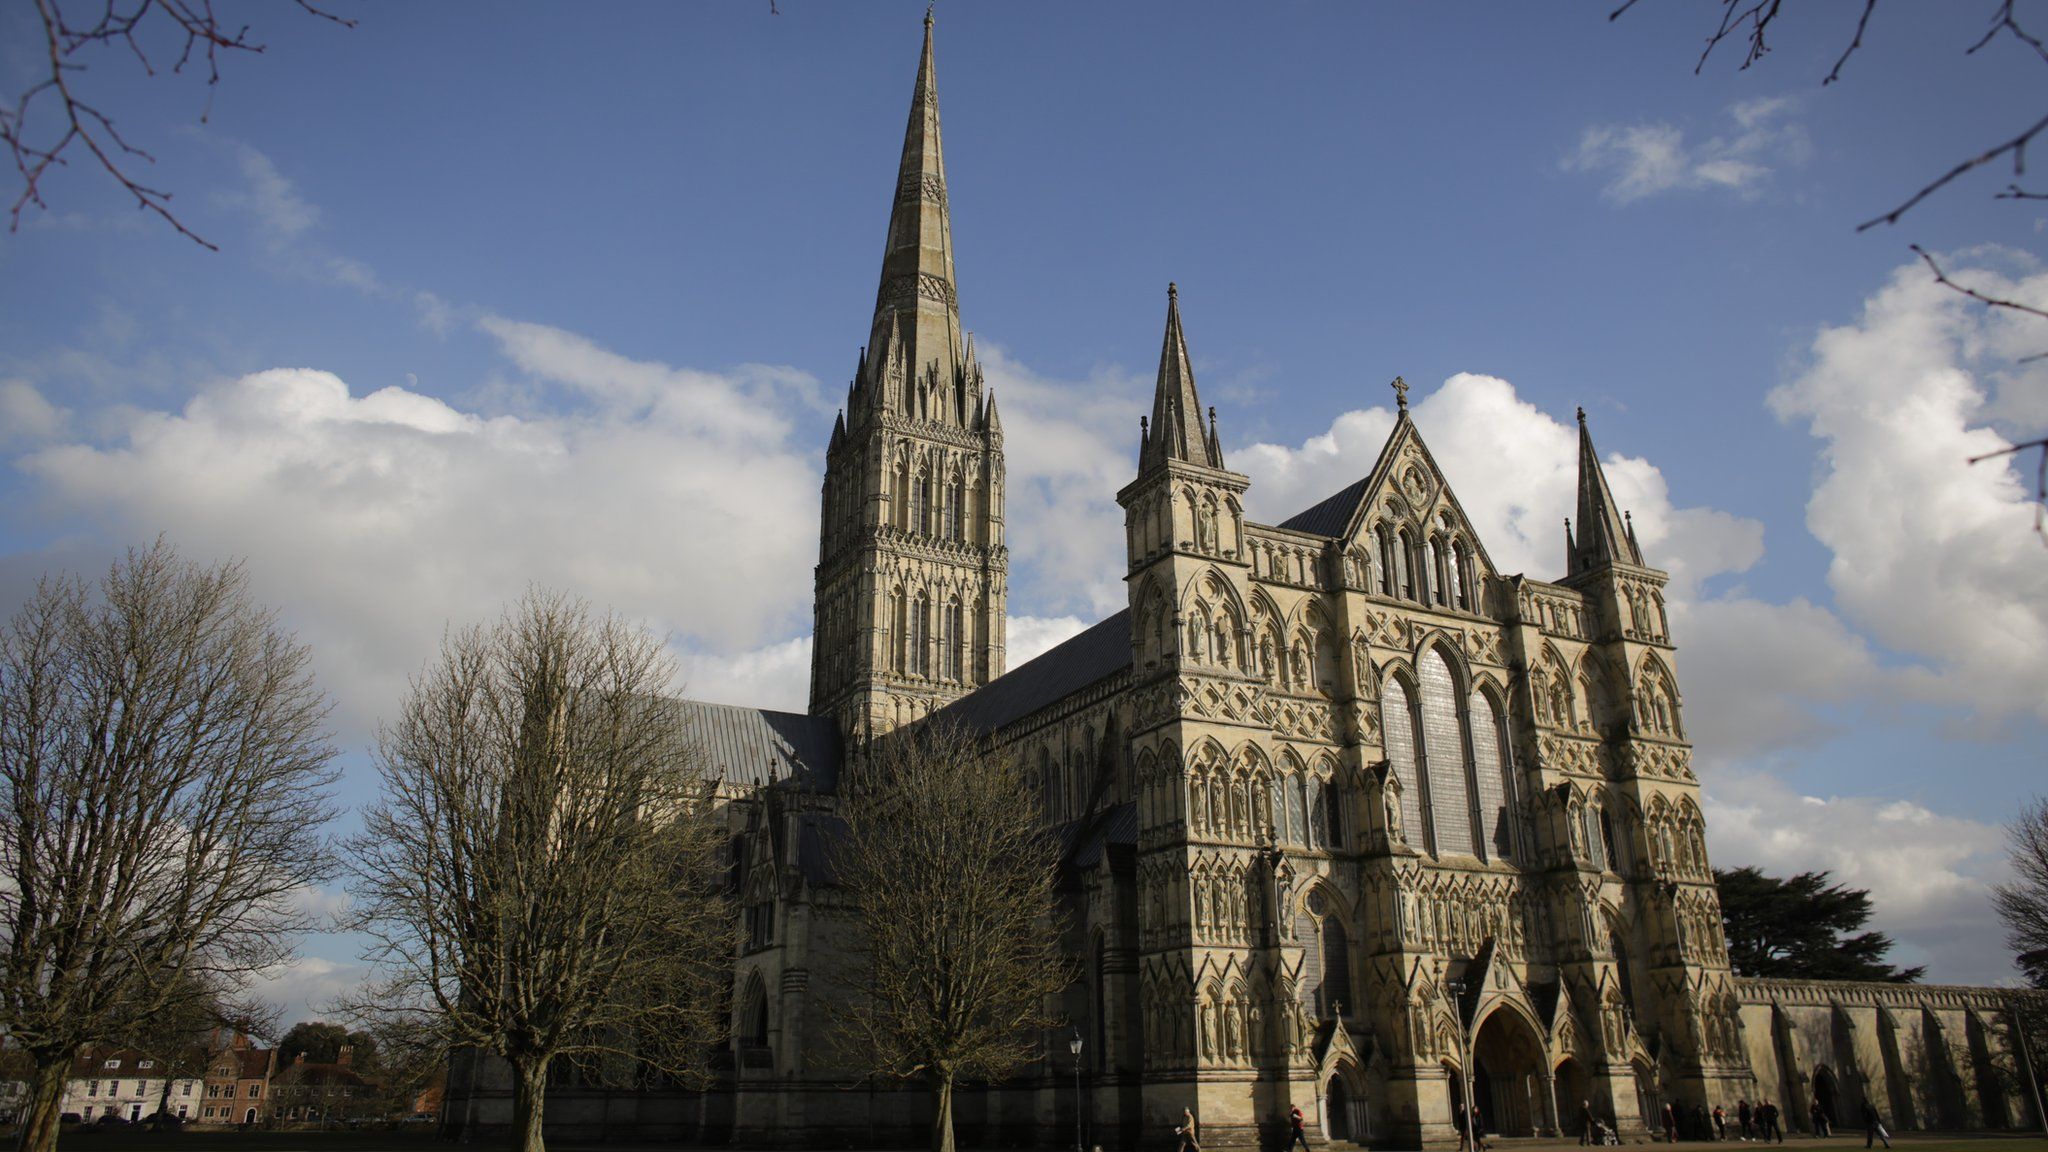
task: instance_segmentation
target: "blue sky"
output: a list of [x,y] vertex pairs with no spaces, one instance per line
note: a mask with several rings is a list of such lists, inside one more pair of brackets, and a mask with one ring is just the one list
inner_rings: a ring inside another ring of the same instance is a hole
[[[1176,280],[1200,384],[1260,517],[1277,520],[1363,473],[1391,422],[1390,378],[1406,376],[1421,426],[1501,570],[1560,576],[1574,406],[1582,404],[1653,563],[1673,570],[1680,683],[1706,789],[1715,863],[1827,869],[1875,894],[1879,921],[1937,981],[2002,980],[2010,971],[1983,893],[2002,868],[1998,826],[2040,782],[2048,676],[2048,562],[2015,471],[1961,460],[2048,427],[2048,321],[1990,315],[1932,284],[1905,245],[1917,241],[1978,282],[2048,303],[2039,206],[1991,200],[2010,173],[1977,172],[1888,228],[1854,232],[1955,162],[2024,128],[2048,72],[2010,39],[1965,58],[1992,3],[1884,7],[1838,85],[1819,85],[1852,30],[1841,11],[1787,11],[1767,59],[1742,72],[1739,43],[1692,71],[1718,4],[1651,4],[1609,23],[1610,5],[939,5],[937,62],[963,319],[983,347],[1010,437],[1013,652],[1039,649],[1121,604],[1118,510],[1157,356],[1166,281]],[[370,795],[369,734],[450,622],[484,618],[532,580],[566,587],[672,634],[693,695],[801,709],[821,451],[868,322],[920,32],[921,4],[709,5],[349,7],[353,30],[279,9],[252,9],[264,55],[229,59],[206,122],[203,84],[96,57],[89,90],[158,160],[146,173],[217,254],[140,215],[83,163],[57,174],[0,249],[0,593],[10,606],[44,569],[96,568],[161,531],[198,559],[246,556],[258,589],[314,647],[349,767],[345,803]],[[354,980],[349,941],[327,938],[276,989],[297,1004]],[[19,5],[0,14],[0,91],[20,91],[34,31]]]

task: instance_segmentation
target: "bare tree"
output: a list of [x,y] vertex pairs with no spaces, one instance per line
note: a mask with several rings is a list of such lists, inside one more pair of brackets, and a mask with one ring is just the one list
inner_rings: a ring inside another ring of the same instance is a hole
[[[6,145],[23,186],[10,207],[10,232],[18,228],[22,210],[31,204],[43,209],[42,181],[52,168],[67,165],[67,154],[79,148],[134,199],[138,209],[154,214],[182,235],[211,250],[218,248],[193,231],[171,211],[171,193],[144,183],[134,176],[135,165],[155,162],[151,154],[119,134],[114,116],[80,89],[88,69],[85,58],[95,52],[127,50],[147,74],[154,76],[160,58],[170,58],[170,72],[177,74],[199,61],[206,67],[208,96],[202,124],[210,111],[212,90],[220,82],[220,60],[225,53],[262,54],[265,46],[250,39],[250,28],[224,23],[210,0],[109,0],[67,4],[65,0],[31,0],[43,35],[35,50],[42,66],[11,108],[0,106],[0,144]],[[298,8],[350,28],[356,22],[329,13],[308,0],[297,0]]]
[[929,724],[874,742],[851,766],[841,810],[847,829],[830,857],[834,876],[849,891],[861,946],[853,1000],[842,1007],[841,1041],[879,1075],[924,1080],[935,1097],[930,1146],[937,1152],[953,1152],[952,1096],[958,1080],[998,1078],[1034,1057],[1042,1031],[1060,1022],[1046,1007],[1071,981],[1071,969],[1059,950],[1053,889],[1059,847],[1031,817],[1037,808],[1027,778],[1010,757],[982,752],[973,737],[954,727]]
[[178,1007],[182,993],[198,982],[229,998],[246,989],[250,976],[290,959],[296,934],[315,925],[296,896],[331,873],[317,830],[328,820],[331,749],[323,733],[327,706],[309,676],[309,652],[250,600],[240,564],[195,567],[161,541],[116,563],[94,596],[76,579],[46,578],[0,636],[0,966],[0,1023],[37,1066],[18,1146],[45,1152],[57,1141],[61,1089],[73,1058],[88,1044],[131,1040]]
[[[2024,187],[2028,148],[2048,130],[2048,115],[2043,115],[2019,130],[1958,161],[1885,212],[1856,225],[1857,232],[1898,224],[1909,211],[1965,175],[1987,166],[2009,164],[2013,181],[1993,199],[2023,201],[2048,200],[2048,191]],[[1784,0],[1718,0],[1720,18],[1705,42],[1695,70],[1697,74],[1724,43],[1733,40],[1746,44],[1739,68],[1746,71],[1769,54],[1771,34],[1785,7]],[[1995,43],[2008,42],[2048,66],[2048,42],[2019,22],[2016,0],[1992,0],[1991,14],[1964,52],[1972,57]],[[2001,309],[2048,319],[2048,310],[2036,303],[1987,293],[1951,278],[1930,253],[1915,243],[1907,247],[1925,263],[1937,283],[1991,309]],[[2035,531],[2048,543],[2048,437],[2039,437],[1969,459],[1969,463],[2039,452],[2034,489]],[[1852,57],[1861,49],[1879,6],[1878,0],[1863,0],[1854,28],[1821,85],[1826,87],[1840,81]],[[1638,0],[1625,0],[1608,15],[1612,21],[1637,5]],[[2048,358],[2048,351],[2021,358],[2022,362]]]
[[2035,988],[2048,989],[2048,797],[2037,797],[2027,804],[2007,829],[2013,880],[1993,886],[1993,903],[2007,929],[2007,939],[2029,981]]
[[358,1016],[446,1051],[465,1047],[502,1057],[513,1067],[515,1147],[540,1152],[549,1069],[565,1059],[593,1076],[621,1078],[649,1069],[684,1082],[698,1078],[724,1021],[722,996],[736,925],[719,881],[720,827],[686,722],[666,694],[676,670],[659,641],[616,617],[593,619],[584,604],[557,594],[534,591],[495,624],[448,634],[439,658],[415,678],[397,719],[380,732],[377,754],[383,792],[348,845],[357,928],[369,934],[382,981],[354,1007]]
[[2048,1118],[2040,1114],[2043,1084],[2048,1077],[2048,994],[2048,923],[2048,797],[2034,797],[2007,828],[2013,879],[1993,887],[1993,903],[2007,929],[2007,942],[2032,991],[2015,991],[2007,994],[2007,1016],[2021,1060],[2018,1071],[2040,1121],[2048,1126]]

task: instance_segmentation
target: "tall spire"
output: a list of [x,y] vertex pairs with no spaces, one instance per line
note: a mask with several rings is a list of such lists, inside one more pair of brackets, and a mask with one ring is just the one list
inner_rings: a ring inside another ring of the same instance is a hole
[[1169,284],[1166,326],[1151,418],[1139,458],[1141,474],[1165,460],[1180,460],[1220,469],[1224,467],[1220,447],[1214,434],[1212,413],[1210,429],[1205,429],[1178,308],[1176,284]]
[[[870,349],[901,347],[905,374],[914,380],[923,376],[933,363],[938,365],[941,384],[950,386],[967,358],[958,312],[934,67],[933,17],[926,13],[923,45],[906,129],[875,308]],[[886,360],[871,370],[888,371]]]
[[1579,431],[1579,458],[1576,543],[1569,546],[1568,575],[1574,575],[1613,563],[1642,564],[1641,556],[1633,546],[1630,532],[1608,486],[1588,429],[1584,409],[1580,407],[1577,411]]

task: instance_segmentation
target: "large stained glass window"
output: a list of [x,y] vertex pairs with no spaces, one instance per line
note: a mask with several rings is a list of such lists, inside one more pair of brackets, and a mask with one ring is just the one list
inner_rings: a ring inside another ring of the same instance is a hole
[[1406,686],[1397,677],[1389,676],[1384,681],[1382,704],[1382,721],[1386,753],[1401,790],[1401,818],[1407,842],[1412,847],[1428,850],[1431,844],[1422,817],[1422,793],[1417,768],[1417,745],[1411,704]]
[[1422,727],[1423,763],[1428,780],[1437,854],[1473,855],[1475,851],[1465,769],[1465,750],[1455,680],[1441,651],[1433,647],[1424,653],[1418,667]]
[[1468,712],[1470,722],[1475,782],[1484,846],[1490,859],[1508,860],[1513,858],[1510,797],[1513,793],[1502,762],[1498,713],[1492,699],[1482,691],[1476,689],[1469,695]]

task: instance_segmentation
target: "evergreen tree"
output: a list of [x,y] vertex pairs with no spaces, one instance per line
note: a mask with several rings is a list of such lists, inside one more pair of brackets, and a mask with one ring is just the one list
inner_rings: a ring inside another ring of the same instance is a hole
[[1894,943],[1885,933],[1862,930],[1872,913],[1868,891],[1831,883],[1828,871],[1801,873],[1787,879],[1772,877],[1751,866],[1732,870],[1715,870],[1732,967],[1739,976],[1911,983],[1923,976],[1925,967],[1899,968],[1883,960]]

